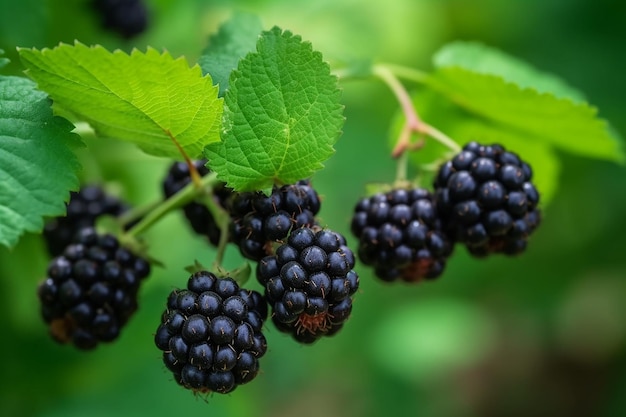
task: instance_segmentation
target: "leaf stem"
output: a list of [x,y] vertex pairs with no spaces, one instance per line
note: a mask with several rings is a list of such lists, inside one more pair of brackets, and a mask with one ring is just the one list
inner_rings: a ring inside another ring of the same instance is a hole
[[178,141],[169,130],[165,130],[165,132],[172,141],[181,155],[182,155],[188,167],[190,173],[191,181],[194,184],[198,187],[201,187],[201,177],[196,168],[193,162],[189,156],[185,151]]
[[200,186],[191,182],[179,191],[158,205],[151,211],[146,214],[138,223],[125,233],[125,236],[130,238],[135,237],[143,233],[156,223],[163,217],[171,211],[183,206],[195,199],[204,187],[212,187],[217,180],[217,173],[212,173],[200,178]]
[[422,83],[427,75],[415,70],[409,70],[404,67],[379,64],[373,66],[372,73],[379,78],[391,89],[399,103],[405,116],[405,123],[392,152],[392,157],[397,158],[405,152],[419,149],[424,146],[424,138],[412,143],[411,138],[414,133],[426,135],[436,140],[455,152],[460,151],[460,146],[449,137],[434,127],[421,120],[415,108],[408,92],[404,86],[398,79],[394,72],[397,71],[413,76],[415,80],[419,79]]

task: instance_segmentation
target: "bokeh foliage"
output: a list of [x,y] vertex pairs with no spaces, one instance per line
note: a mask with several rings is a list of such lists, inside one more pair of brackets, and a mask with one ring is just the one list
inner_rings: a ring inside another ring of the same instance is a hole
[[[425,416],[613,416],[626,414],[626,327],[622,321],[626,313],[626,219],[625,169],[618,164],[560,153],[560,183],[526,254],[518,259],[499,257],[483,261],[471,258],[459,247],[440,280],[417,287],[383,285],[365,267],[358,267],[362,282],[350,321],[338,336],[303,348],[275,330],[267,331],[269,350],[261,362],[262,372],[256,380],[227,396],[195,397],[176,385],[162,365],[152,339],[167,293],[187,280],[183,268],[195,259],[211,261],[213,253],[200,238],[192,236],[180,215],[171,215],[147,234],[153,254],[164,261],[143,288],[140,309],[116,343],[85,354],[51,342],[39,317],[35,289],[48,262],[39,236],[28,234],[14,250],[0,249],[0,322],[3,328],[0,416],[131,416],[142,415],[285,416],[289,415],[366,416],[395,415]],[[52,47],[61,42],[99,43],[110,49],[153,46],[196,63],[211,34],[236,8],[259,14],[265,28],[277,25],[310,40],[334,66],[357,57],[431,69],[431,54],[448,41],[462,39],[482,41],[558,75],[583,92],[622,135],[626,130],[623,112],[626,85],[622,81],[626,66],[623,44],[626,33],[626,5],[615,0],[535,0],[503,2],[499,0],[392,0],[384,4],[351,0],[306,2],[279,0],[250,1],[152,0],[153,23],[149,32],[129,43],[99,29],[84,0],[0,0],[0,46],[11,60],[4,74],[21,75],[22,68],[14,47]],[[322,221],[349,236],[349,221],[353,205],[371,181],[391,181],[395,173],[386,138],[397,107],[392,95],[376,80],[363,80],[342,84],[346,123],[335,153],[313,180],[323,198]],[[107,181],[110,190],[137,204],[158,198],[168,161],[143,155],[124,143],[101,142],[85,135],[86,149],[80,150],[84,181]],[[239,264],[236,251],[227,252],[227,263]],[[586,137],[574,137],[570,140],[585,143]]]

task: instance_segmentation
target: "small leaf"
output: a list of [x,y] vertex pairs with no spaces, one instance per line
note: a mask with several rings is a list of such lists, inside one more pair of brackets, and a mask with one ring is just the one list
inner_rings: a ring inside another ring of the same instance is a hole
[[53,116],[50,101],[43,92],[36,90],[33,82],[22,77],[0,76],[0,244],[11,247],[15,245],[24,232],[41,232],[45,217],[63,215],[65,211],[65,202],[69,200],[69,190],[77,190],[79,181],[76,174],[80,166],[73,151],[80,143],[79,136],[71,132],[75,127],[65,119]]
[[430,87],[449,98],[456,105],[488,124],[497,123],[501,129],[513,131],[522,136],[530,136],[565,151],[583,156],[620,162],[624,162],[624,154],[619,141],[612,133],[607,122],[597,117],[597,110],[585,103],[575,103],[569,99],[559,98],[547,93],[540,93],[533,89],[523,88],[511,83],[498,76],[482,74],[457,67],[445,67],[436,70],[428,82]]
[[241,12],[233,14],[233,17],[221,25],[217,33],[210,37],[209,44],[202,54],[198,62],[201,67],[204,74],[210,74],[214,84],[219,85],[219,95],[223,96],[227,88],[230,74],[237,67],[238,61],[248,53],[254,51],[258,39],[263,28],[260,20],[257,15]]
[[133,49],[130,55],[118,50],[111,52],[100,46],[89,47],[77,42],[73,45],[62,44],[53,49],[19,49],[20,57],[27,68],[27,72],[54,101],[56,106],[91,124],[98,135],[129,141],[136,144],[149,154],[181,159],[180,147],[190,158],[200,158],[205,145],[219,140],[222,104],[209,76],[203,76],[199,66],[189,67],[183,58],[174,59],[167,53],[161,53],[149,47],[145,53]]
[[582,92],[568,85],[555,75],[539,71],[527,63],[498,50],[476,42],[456,41],[442,47],[435,55],[433,59],[436,67],[441,68],[459,67],[478,74],[498,76],[508,83],[512,83],[524,89],[529,88],[541,93],[550,93],[559,98],[568,98],[576,102],[584,102],[585,98]]
[[268,190],[275,184],[293,183],[301,179],[310,177],[315,171],[323,167],[323,162],[334,153],[334,144],[340,135],[344,120],[336,77],[331,75],[329,66],[323,61],[320,53],[313,50],[311,44],[287,31],[283,32],[277,27],[263,33],[257,44],[257,51],[246,56],[231,75],[229,87],[225,96],[224,123],[222,142],[208,145],[204,150],[210,166],[217,174],[219,179],[238,191]]

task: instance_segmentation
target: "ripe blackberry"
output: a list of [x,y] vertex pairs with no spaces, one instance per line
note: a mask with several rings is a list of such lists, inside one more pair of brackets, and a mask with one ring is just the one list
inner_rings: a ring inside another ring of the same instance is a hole
[[144,259],[135,255],[121,246],[114,236],[106,234],[99,235],[91,226],[78,231],[74,241],[65,250],[62,255],[55,258],[49,263],[46,278],[38,287],[38,294],[41,304],[41,311],[44,321],[48,324],[51,335],[58,343],[71,343],[80,349],[88,350],[96,347],[99,342],[111,342],[117,338],[121,330],[137,308],[137,295],[141,282],[150,274],[150,264]]
[[355,207],[351,225],[352,234],[358,239],[358,257],[364,264],[372,266],[377,277],[385,281],[403,280],[407,282],[416,282],[424,278],[431,279],[438,277],[443,272],[446,260],[453,250],[453,243],[443,231],[432,193],[422,188],[396,189],[361,199]]
[[259,360],[267,351],[266,340],[261,330],[267,315],[267,304],[259,292],[241,288],[231,277],[217,278],[213,273],[202,271],[190,275],[186,289],[175,290],[169,295],[166,309],[163,314],[155,335],[155,344],[163,353],[163,363],[174,375],[176,382],[186,388],[201,393],[215,392],[226,393],[233,391],[236,387],[254,379],[259,370]]
[[148,9],[142,0],[92,0],[92,7],[97,13],[103,27],[117,33],[127,39],[133,38],[146,30],[149,22]]
[[[220,229],[212,214],[206,206],[200,202],[191,202],[183,207],[184,214],[193,230],[198,234],[206,236],[213,245],[217,245],[221,236]],[[189,184],[191,180],[189,168],[185,162],[175,162],[170,167],[165,178],[162,183],[162,190],[165,197],[168,198]],[[220,206],[224,207],[226,201],[233,192],[222,183],[214,188],[213,196],[215,200]],[[198,160],[193,162],[196,169],[201,176],[207,175],[210,171],[205,165],[207,160]]]
[[50,219],[45,225],[43,231],[44,240],[48,251],[51,256],[59,256],[71,242],[77,231],[85,227],[93,227],[97,219],[101,216],[107,215],[118,216],[128,209],[127,205],[117,198],[107,194],[101,186],[93,184],[84,186],[77,192],[71,192],[69,201],[66,207],[66,215]]
[[292,231],[286,243],[278,247],[275,254],[264,257],[257,265],[257,278],[265,289],[265,295],[272,310],[272,319],[278,330],[291,334],[298,342],[310,344],[324,336],[333,335],[341,328],[350,315],[352,308],[352,297],[359,287],[359,278],[354,270],[355,260],[352,252],[346,245],[346,240],[341,234],[325,229],[316,230],[305,227]]
[[434,183],[435,192],[438,208],[449,233],[460,242],[464,243],[472,255],[482,257],[494,253],[513,255],[521,253],[525,250],[528,237],[539,225],[541,216],[538,208],[539,194],[532,182],[532,168],[514,153],[497,144],[489,145],[482,145],[476,142],[470,142],[453,158],[441,166]]
[[296,183],[273,188],[271,195],[267,196],[260,192],[247,192],[234,194],[229,204],[229,211],[233,220],[230,227],[231,237],[234,243],[237,244],[243,256],[257,262],[265,256],[273,253],[273,243],[283,241],[292,230],[304,227],[312,227],[315,223],[315,217],[320,208],[319,196],[308,180],[301,180]]

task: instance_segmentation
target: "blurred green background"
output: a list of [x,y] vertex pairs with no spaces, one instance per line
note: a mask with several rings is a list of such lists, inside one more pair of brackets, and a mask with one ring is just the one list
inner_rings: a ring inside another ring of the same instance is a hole
[[[152,255],[164,261],[141,290],[140,309],[115,343],[87,353],[53,343],[39,317],[35,288],[44,273],[47,260],[39,235],[26,235],[15,250],[0,249],[0,415],[10,417],[155,416],[385,416],[626,416],[626,185],[625,167],[561,154],[563,166],[559,191],[544,212],[544,223],[533,237],[527,253],[516,259],[498,257],[478,261],[458,247],[444,275],[435,282],[416,286],[381,284],[364,266],[356,266],[362,280],[351,319],[338,335],[303,347],[267,325],[268,351],[261,361],[261,374],[252,382],[225,396],[196,397],[177,385],[162,364],[152,338],[169,291],[186,283],[184,267],[197,259],[209,264],[214,254],[201,238],[193,236],[179,212],[171,215],[147,233]],[[289,1],[281,0],[247,1],[147,0],[151,13],[150,29],[143,35],[128,42],[100,29],[84,0],[0,0],[0,46],[13,61],[2,73],[22,73],[14,47],[48,47],[75,40],[128,50],[150,45],[195,62],[211,33],[237,9],[258,13],[266,28],[276,25],[302,35],[331,62],[365,57],[429,70],[431,54],[449,40],[481,40],[559,76],[580,89],[621,134],[626,134],[624,111],[626,92],[626,3],[616,0],[391,0],[384,2],[348,0]],[[352,207],[371,181],[392,181],[395,169],[386,145],[389,126],[397,107],[391,93],[374,79],[343,83],[346,123],[335,154],[313,180],[324,200],[321,215],[324,223],[348,236]],[[111,190],[136,205],[157,199],[168,161],[144,156],[125,144],[99,142],[86,136],[87,148],[81,152],[84,181],[106,181]],[[234,266],[241,260],[235,250],[227,252],[227,262]]]

